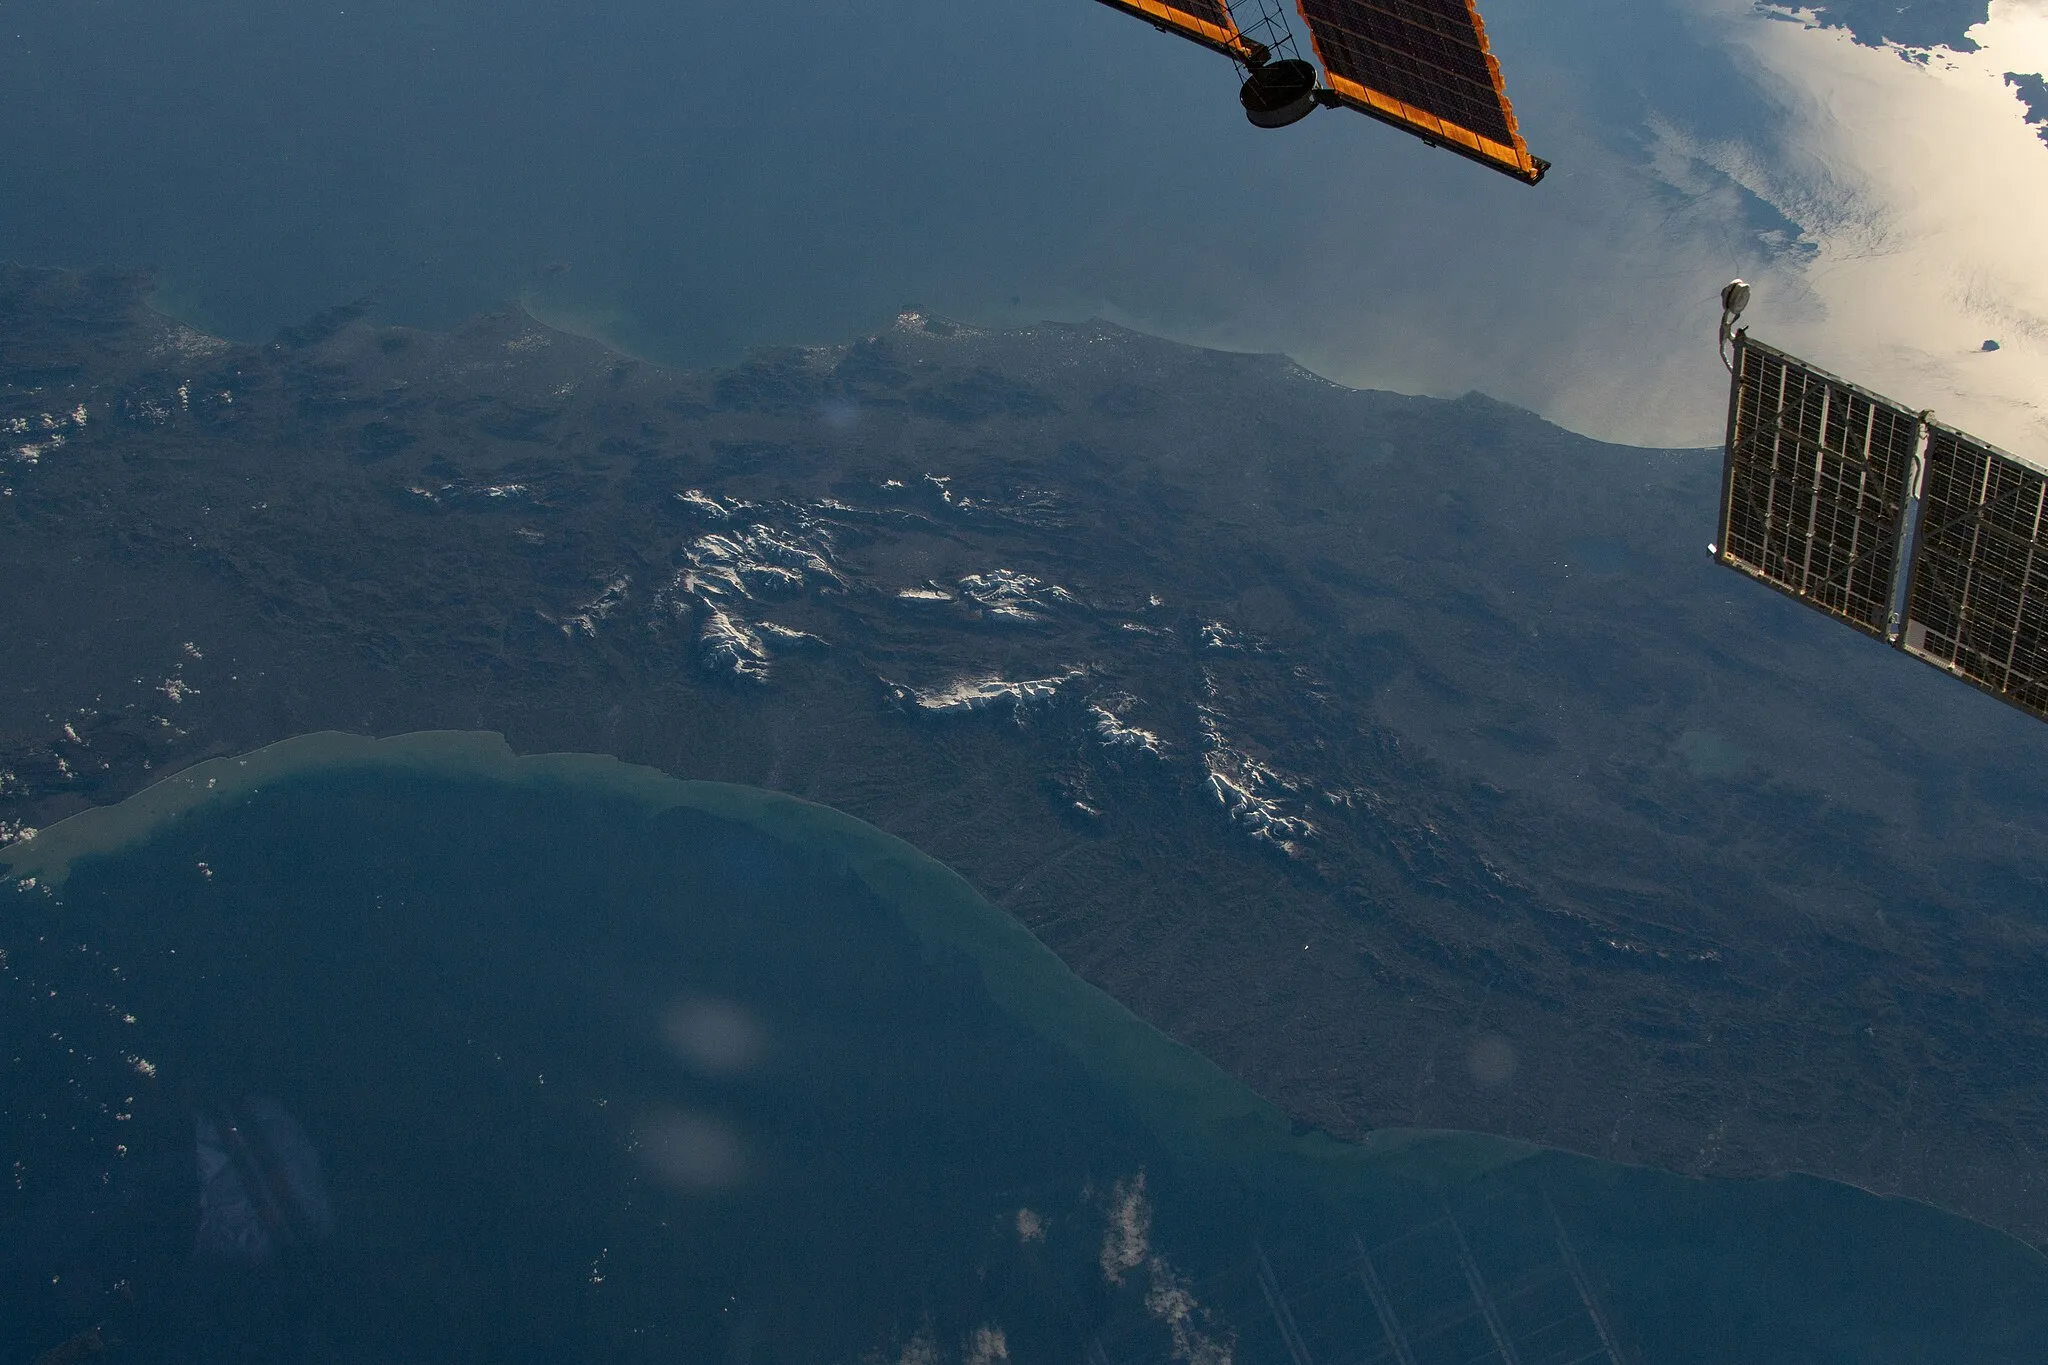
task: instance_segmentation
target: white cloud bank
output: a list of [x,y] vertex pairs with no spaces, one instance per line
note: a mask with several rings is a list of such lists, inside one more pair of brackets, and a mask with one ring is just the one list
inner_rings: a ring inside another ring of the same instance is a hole
[[1855,43],[1847,33],[1761,18],[1742,0],[1704,0],[1703,11],[1726,43],[1746,56],[1766,96],[1783,111],[1775,136],[1760,144],[1706,143],[1669,124],[1658,129],[1667,166],[1693,165],[1721,173],[1798,224],[1811,252],[1781,259],[1761,280],[1749,319],[1757,335],[1909,405],[1934,408],[1939,418],[2038,462],[2048,462],[2048,152],[2005,72],[2048,73],[2048,4],[2041,0],[1993,0],[1989,21],[1973,29],[1974,53],[1936,49],[1919,60]]
[[[1488,0],[1489,26],[1530,145],[1557,165],[1534,191],[1379,131],[1327,118],[1255,144],[1205,126],[1270,204],[1298,195],[1301,212],[1233,223],[1235,267],[1192,271],[1200,286],[1177,294],[1126,270],[1101,294],[1069,307],[1202,345],[1282,351],[1343,384],[1449,396],[1476,388],[1595,437],[1646,446],[1717,445],[1725,412],[1725,381],[1712,345],[1720,284],[1740,273],[1757,287],[1748,320],[1759,337],[2029,458],[2048,462],[2048,155],[2005,72],[2048,72],[2048,0],[1991,0],[1991,19],[1971,32],[1979,50],[1918,55],[1860,45],[1847,33],[1760,12],[1750,0],[1662,0],[1619,8],[1588,0]],[[1178,260],[1202,251],[1164,226],[1161,255]]]

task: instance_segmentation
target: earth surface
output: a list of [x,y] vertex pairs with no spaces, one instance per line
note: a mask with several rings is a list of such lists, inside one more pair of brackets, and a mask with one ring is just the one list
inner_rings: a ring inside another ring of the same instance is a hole
[[[730,366],[752,345],[829,345],[881,329],[904,303],[992,328],[1101,317],[1198,345],[1283,353],[1347,385],[1451,397],[1476,389],[1600,438],[1650,446],[1709,445],[1719,439],[1718,290],[1735,275],[1756,286],[1747,320],[1762,339],[2028,458],[2048,450],[2048,291],[2037,244],[2048,237],[2048,14],[2036,0],[1488,0],[1479,6],[1523,135],[1554,168],[1534,190],[1347,113],[1273,133],[1247,124],[1228,61],[1090,0],[1012,9],[904,0],[887,21],[812,0],[714,6],[623,0],[577,9],[489,0],[370,0],[310,9],[234,0],[171,9],[142,0],[16,8],[0,52],[0,258],[76,267],[148,266],[167,309],[200,330],[254,344],[336,302],[382,288],[385,319],[442,330],[519,297],[539,316],[668,364]],[[773,81],[747,61],[677,79],[710,32],[719,51],[774,53]]]
[[1471,1128],[1690,1174],[1814,1173],[1956,1210],[2043,1245],[2048,1201],[2035,1150],[2048,1114],[2045,731],[2033,721],[1709,564],[1719,454],[1607,446],[1478,396],[1448,402],[1341,388],[1276,357],[1206,352],[1095,324],[980,332],[916,313],[844,346],[765,352],[715,373],[663,369],[508,313],[440,334],[386,326],[342,308],[258,346],[224,343],[151,311],[143,277],[7,268],[0,276],[0,833],[8,841],[196,761],[312,730],[495,729],[521,751],[602,751],[675,774],[776,788],[847,810],[949,863],[1089,979],[1287,1109],[1302,1125],[1352,1137],[1382,1126]]

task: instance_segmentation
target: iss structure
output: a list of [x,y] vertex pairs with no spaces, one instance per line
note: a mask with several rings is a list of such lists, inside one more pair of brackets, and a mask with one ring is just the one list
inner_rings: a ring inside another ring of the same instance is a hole
[[1723,293],[1723,356],[1731,375],[1717,539],[1708,548],[1715,560],[2036,716],[2048,720],[2048,471],[1752,338],[1734,324],[1749,293],[1737,280]]
[[[1717,561],[2037,716],[2048,717],[2048,471],[1754,339],[1737,326],[1751,289],[1736,279],[1722,292],[1721,351],[1732,374],[1718,530],[1710,551]],[[1322,106],[1349,108],[1534,186],[1550,167],[1523,140],[1475,0],[1295,0],[1317,62],[1300,55],[1281,0],[1100,0],[1107,5],[1229,57],[1241,69],[1240,103],[1252,124],[1270,129],[1290,125]]]
[[1523,140],[1474,0],[1298,0],[1298,13],[1308,30],[1318,66],[1300,55],[1280,0],[1100,0],[1105,4],[1229,57],[1241,70],[1240,102],[1248,119],[1258,127],[1275,128],[1295,123],[1319,107],[1345,107],[1532,185],[1541,180],[1550,163],[1531,154]]

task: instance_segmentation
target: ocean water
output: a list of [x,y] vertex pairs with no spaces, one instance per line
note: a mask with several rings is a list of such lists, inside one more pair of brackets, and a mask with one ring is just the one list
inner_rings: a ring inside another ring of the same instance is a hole
[[1526,129],[1574,188],[1535,194],[1358,118],[1314,118],[1278,137],[1245,123],[1231,65],[1089,2],[1010,8],[909,0],[886,13],[789,0],[724,5],[618,0],[569,8],[507,0],[368,0],[287,8],[254,0],[8,6],[0,51],[0,257],[44,265],[150,267],[161,306],[190,324],[253,343],[366,294],[390,321],[443,328],[519,299],[548,319],[671,363],[729,363],[752,345],[836,345],[883,327],[904,304],[983,325],[1103,315],[1192,340],[1288,353],[1344,381],[1450,396],[1475,388],[1532,407],[1585,380],[1604,390],[1633,351],[1677,361],[1679,378],[1624,385],[1646,443],[1697,442],[1718,430],[1720,381],[1707,350],[1664,318],[1697,315],[1735,265],[1756,280],[1770,241],[1800,232],[1759,199],[1674,215],[1670,187],[1635,170],[1647,106],[1640,82],[1612,79],[1651,52],[1670,54],[1651,82],[1661,114],[1704,138],[1768,137],[1776,120],[1732,59],[1664,5],[1494,3],[1486,14]]
[[[880,25],[863,13],[780,0],[726,7],[619,0],[574,10],[496,0],[362,0],[315,9],[215,0],[178,8],[111,0],[77,9],[12,13],[0,43],[0,180],[36,190],[0,196],[0,256],[43,264],[148,266],[157,273],[163,305],[191,323],[250,342],[367,293],[393,321],[445,327],[516,300],[653,357],[725,364],[755,344],[835,344],[883,326],[906,303],[987,317],[1085,315],[1121,289],[1183,294],[1157,245],[1119,227],[1178,199],[1210,205],[1208,227],[1176,233],[1178,259],[1202,250],[1204,274],[1223,275],[1230,258],[1216,239],[1271,218],[1243,202],[1242,179],[1206,142],[1177,146],[1153,130],[1200,124],[1243,141],[1230,68],[1085,5],[1058,8],[1022,25],[1000,11],[913,0]],[[1310,145],[1261,148],[1260,173],[1300,182],[1310,174]],[[1158,184],[1133,185],[1133,147]],[[1135,40],[1153,59],[1135,71],[1123,51]],[[1189,82],[1213,99],[1165,103]]]
[[2008,1238],[1927,1208],[1813,1180],[1693,1181],[1456,1133],[1386,1133],[1359,1147],[1305,1131],[1096,992],[943,868],[851,818],[761,791],[671,780],[598,757],[513,758],[493,736],[429,735],[382,742],[318,735],[199,768],[7,850],[13,883],[0,891],[0,1013],[8,1063],[0,1104],[0,1358],[268,1361],[1300,1361],[1985,1362],[2048,1359],[2048,1261]]

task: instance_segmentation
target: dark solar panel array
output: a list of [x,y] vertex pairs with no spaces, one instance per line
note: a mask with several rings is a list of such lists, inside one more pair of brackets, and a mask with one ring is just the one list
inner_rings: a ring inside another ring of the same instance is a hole
[[1930,425],[1920,514],[1902,646],[1912,652],[2035,714],[2048,717],[2048,546],[2044,543],[2044,498],[2048,498],[2048,477],[1960,433]]
[[[1474,0],[1296,0],[1328,82],[1315,102],[1343,105],[1532,185],[1541,181],[1550,164],[1531,153],[1520,135]],[[1232,57],[1247,71],[1287,72],[1295,51],[1278,0],[1240,0],[1248,21],[1240,28],[1227,0],[1100,0],[1107,5]],[[1260,99],[1248,97],[1247,112],[1261,108]],[[1290,106],[1292,118],[1315,106]]]
[[1500,143],[1515,145],[1516,135],[1478,17],[1468,0],[1300,0],[1300,9],[1311,30],[1319,56],[1332,76],[1349,80]]
[[1222,0],[1100,0],[1105,4],[1228,55],[1241,56],[1244,44],[1227,4]]
[[1235,28],[1228,6],[1220,0],[1156,0],[1142,7],[1147,10],[1165,12],[1170,15],[1184,16],[1199,23],[1226,30]]
[[1717,558],[2044,719],[2048,719],[2048,473],[1738,334]]
[[1919,435],[1919,417],[1745,337],[1737,345],[1718,558],[1871,634],[1885,635],[1890,615],[1909,472]]

